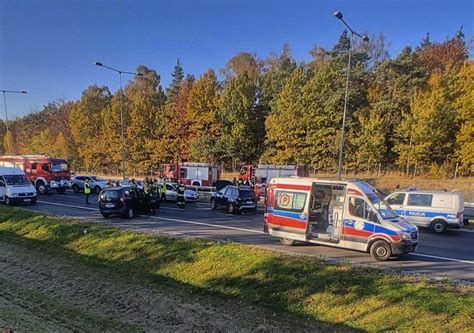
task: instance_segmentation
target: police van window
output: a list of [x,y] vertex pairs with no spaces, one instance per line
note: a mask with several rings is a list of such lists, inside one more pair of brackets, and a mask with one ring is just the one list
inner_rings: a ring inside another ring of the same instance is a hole
[[275,209],[281,210],[300,213],[304,211],[307,195],[306,193],[293,192],[287,191],[276,191],[275,196]]
[[412,193],[408,195],[408,200],[407,205],[411,206],[430,207],[431,207],[432,203],[433,195],[425,194],[420,194]]
[[361,218],[362,219],[378,223],[378,221],[375,213],[364,199],[356,197],[350,197],[349,200],[349,212],[352,216]]
[[388,204],[393,205],[403,205],[405,198],[405,194],[403,193],[398,193],[400,194],[395,194],[393,195],[387,200]]

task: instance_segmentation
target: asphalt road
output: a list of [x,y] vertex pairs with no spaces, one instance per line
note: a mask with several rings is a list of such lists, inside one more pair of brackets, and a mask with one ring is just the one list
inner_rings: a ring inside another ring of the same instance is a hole
[[434,234],[426,230],[420,230],[418,252],[384,262],[374,261],[369,254],[325,246],[309,244],[300,244],[290,247],[281,245],[277,239],[262,233],[263,213],[259,213],[255,215],[230,215],[222,211],[212,211],[208,203],[198,203],[188,204],[185,210],[178,209],[174,203],[166,203],[153,215],[142,215],[130,220],[117,217],[103,218],[99,212],[96,196],[92,195],[90,199],[91,204],[86,207],[83,193],[75,194],[69,191],[63,195],[53,193],[40,196],[36,205],[24,207],[33,210],[72,217],[92,219],[100,223],[116,225],[135,230],[151,232],[165,232],[169,234],[176,234],[194,236],[217,240],[229,240],[241,243],[256,245],[290,253],[311,255],[340,260],[349,260],[355,263],[384,267],[422,273],[433,276],[474,281],[474,233],[463,231],[450,231],[441,235]]

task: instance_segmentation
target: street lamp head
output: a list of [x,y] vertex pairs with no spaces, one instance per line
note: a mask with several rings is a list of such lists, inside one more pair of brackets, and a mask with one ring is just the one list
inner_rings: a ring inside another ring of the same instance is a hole
[[369,42],[369,40],[368,36],[364,35],[363,34],[362,39],[364,42]]
[[97,66],[103,66],[103,64],[99,62],[95,62],[93,63]]
[[337,12],[334,12],[334,16],[338,19],[341,20],[343,18],[343,14],[339,11],[335,11]]
[[21,91],[22,94],[27,94],[27,91]]

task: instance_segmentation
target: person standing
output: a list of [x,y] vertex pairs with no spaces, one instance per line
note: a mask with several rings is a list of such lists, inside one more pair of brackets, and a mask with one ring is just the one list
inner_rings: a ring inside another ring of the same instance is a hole
[[161,196],[161,200],[162,202],[166,201],[166,194],[167,190],[166,188],[166,184],[163,182],[161,185],[160,190]]
[[183,184],[179,184],[177,188],[177,206],[180,207],[184,208],[185,206],[185,192],[186,188]]
[[86,179],[84,185],[85,202],[86,205],[89,205],[89,198],[91,191],[90,185],[89,183],[89,179]]

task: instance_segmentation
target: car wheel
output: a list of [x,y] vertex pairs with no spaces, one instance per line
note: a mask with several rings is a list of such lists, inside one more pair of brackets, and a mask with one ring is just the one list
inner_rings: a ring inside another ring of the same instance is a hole
[[107,213],[106,213],[102,213],[102,216],[105,218],[107,218],[111,215]]
[[233,203],[231,203],[228,205],[228,209],[227,210],[229,214],[235,214],[235,208]]
[[47,194],[48,190],[46,186],[43,181],[42,182],[41,180],[36,183],[36,187],[37,191],[41,194]]
[[72,187],[72,189],[74,193],[78,193],[79,191],[79,186],[76,184],[75,183]]
[[212,210],[216,210],[217,208],[217,204],[215,200],[213,199],[211,199],[211,208]]
[[101,191],[102,190],[100,186],[95,186],[94,188],[94,192],[97,194],[99,194]]
[[11,206],[12,204],[11,199],[9,197],[5,196],[5,200],[4,201],[7,206]]
[[127,214],[127,218],[132,219],[134,216],[134,212],[132,208],[129,208]]
[[282,244],[286,246],[293,246],[295,244],[295,240],[288,238],[281,238],[279,239],[281,243]]
[[431,224],[431,230],[435,233],[441,234],[442,233],[446,231],[446,225],[445,221],[441,220],[434,220]]
[[381,240],[379,240],[372,244],[372,245],[370,249],[370,253],[373,258],[378,261],[385,261],[389,259],[392,254],[391,248],[389,244],[385,241]]

